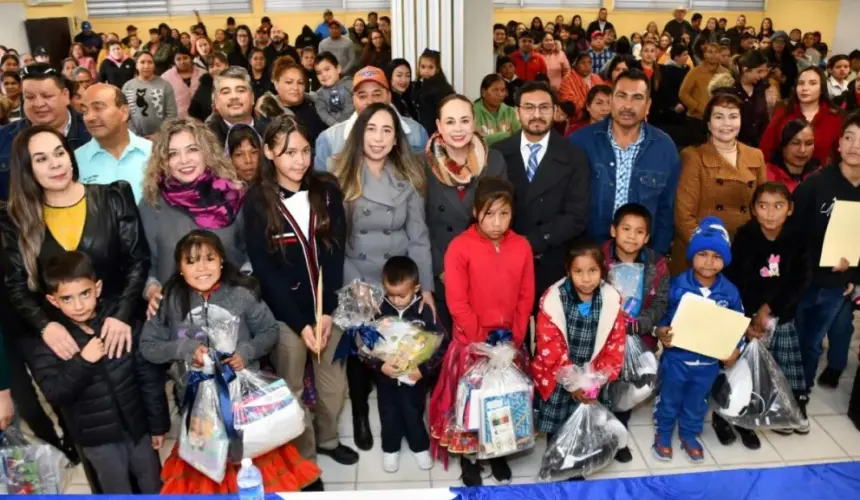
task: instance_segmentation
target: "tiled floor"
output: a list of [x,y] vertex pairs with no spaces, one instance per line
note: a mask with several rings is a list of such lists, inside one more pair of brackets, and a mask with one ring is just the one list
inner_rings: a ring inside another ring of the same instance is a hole
[[[860,433],[846,416],[851,387],[857,370],[858,344],[854,342],[848,368],[837,390],[814,388],[808,408],[812,432],[806,436],[783,436],[768,432],[760,433],[762,448],[756,451],[745,450],[739,442],[726,448],[719,443],[711,426],[706,424],[702,439],[706,450],[704,464],[692,465],[681,452],[670,462],[658,462],[649,451],[654,437],[650,404],[641,406],[634,411],[630,424],[630,445],[634,460],[627,464],[613,463],[592,479],[628,477],[749,468],[774,467],[812,463],[860,460]],[[382,470],[382,454],[378,441],[380,426],[375,401],[371,403],[371,429],[377,441],[373,450],[361,453],[359,464],[352,466],[342,466],[325,457],[319,457],[326,489],[332,491],[406,489],[459,486],[459,467],[455,457],[447,472],[439,463],[430,471],[422,471],[416,465],[404,443],[399,473],[389,474]],[[542,453],[546,446],[545,440],[539,439],[534,449],[510,459],[515,484],[536,482]],[[64,492],[68,494],[90,492],[83,474],[78,467],[71,474]],[[341,419],[340,431],[344,444],[352,446],[351,409],[348,402]],[[167,454],[175,442],[175,433],[166,440],[163,456]]]

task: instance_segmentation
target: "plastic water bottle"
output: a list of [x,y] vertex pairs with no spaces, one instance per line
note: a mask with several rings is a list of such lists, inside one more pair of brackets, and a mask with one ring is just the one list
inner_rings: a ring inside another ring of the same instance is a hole
[[244,458],[241,463],[241,467],[238,473],[237,478],[238,487],[239,491],[238,495],[240,500],[264,500],[265,496],[261,474],[258,468],[254,466],[250,458]]

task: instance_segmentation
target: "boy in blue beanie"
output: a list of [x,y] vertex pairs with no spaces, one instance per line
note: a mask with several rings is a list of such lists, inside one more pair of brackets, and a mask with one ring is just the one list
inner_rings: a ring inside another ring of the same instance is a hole
[[671,345],[672,334],[669,326],[683,296],[688,293],[696,294],[714,301],[720,306],[743,312],[742,302],[738,289],[720,273],[731,261],[731,250],[729,236],[721,220],[716,217],[705,217],[695,231],[687,250],[687,258],[692,268],[673,278],[670,285],[669,308],[655,332],[664,347],[661,363],[662,382],[655,410],[656,434],[653,451],[657,459],[667,461],[672,459],[672,438],[677,421],[681,445],[693,463],[700,463],[704,458],[703,447],[696,437],[702,432],[704,419],[708,409],[707,397],[720,369],[720,362],[730,367],[740,354],[737,348],[728,360],[719,360],[691,352]]

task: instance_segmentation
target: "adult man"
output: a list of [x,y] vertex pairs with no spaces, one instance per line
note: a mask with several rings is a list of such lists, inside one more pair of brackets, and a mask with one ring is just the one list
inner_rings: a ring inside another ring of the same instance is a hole
[[222,144],[226,141],[227,135],[232,126],[240,123],[250,125],[263,136],[267,123],[260,119],[254,119],[253,112],[254,96],[250,76],[244,68],[234,66],[223,71],[214,79],[212,97],[214,112],[206,119],[205,123],[213,132]]
[[225,31],[229,38],[235,40],[235,36],[237,28],[236,22],[233,16],[229,16],[226,20],[226,27]]
[[689,33],[693,41],[702,31],[701,26],[703,19],[702,13],[695,12],[691,19],[691,23],[692,29]]
[[261,23],[260,27],[265,29],[267,32],[271,30],[273,26],[271,20],[269,16],[263,16],[261,19]]
[[[319,38],[324,40],[330,36],[331,23],[334,19],[333,12],[328,9],[323,12],[323,22],[318,25],[315,31],[316,34]],[[347,33],[346,27],[337,23],[341,28],[341,33]]]
[[586,103],[588,93],[593,86],[603,83],[599,75],[592,72],[592,58],[589,52],[579,52],[574,60],[573,71],[569,72],[564,78],[559,89],[558,94],[559,100],[563,102],[570,102],[574,104],[577,116],[581,115]]
[[726,31],[726,35],[731,41],[732,52],[737,53],[740,51],[741,37],[746,31],[746,16],[742,14],[737,17],[735,26]]
[[680,171],[680,161],[674,143],[666,134],[645,121],[650,103],[649,79],[642,71],[632,70],[620,74],[614,83],[611,115],[604,120],[573,134],[570,139],[571,143],[583,149],[588,157],[591,171],[590,203],[588,235],[597,241],[604,241],[609,238],[609,231],[615,210],[628,202],[641,203],[651,212],[653,219],[650,243],[657,252],[664,254],[668,253],[673,234],[675,192]]
[[264,51],[269,46],[270,42],[270,34],[269,30],[261,26],[257,29],[256,34],[254,40],[254,47]]
[[265,48],[264,52],[267,63],[270,69],[276,59],[282,56],[291,56],[297,64],[300,62],[300,57],[295,48],[289,45],[286,34],[279,26],[273,26],[271,30],[271,43]]
[[534,51],[534,36],[531,31],[527,30],[521,34],[518,42],[519,50],[511,54],[510,58],[515,67],[515,72],[518,77],[526,82],[536,80],[539,74],[547,75],[548,70],[546,62],[542,55]]
[[[388,80],[382,70],[368,66],[357,71],[353,80],[353,92],[352,96],[355,112],[350,118],[327,129],[316,139],[315,147],[314,168],[319,171],[326,171],[328,159],[341,151],[351,130],[359,114],[370,104],[380,102],[390,105],[391,95]],[[424,150],[429,139],[427,132],[417,121],[401,116],[400,121],[410,147],[417,154],[423,154]]]
[[83,44],[85,53],[88,56],[96,60],[102,47],[103,42],[101,38],[98,34],[93,32],[91,22],[87,21],[83,21],[81,25],[82,32],[74,37],[74,42]]
[[388,16],[381,16],[378,23],[379,29],[385,36],[387,42],[391,45],[391,37],[392,33],[391,20]]
[[122,44],[126,47],[130,47],[130,43],[131,37],[138,35],[137,31],[138,31],[137,27],[133,25],[128,25],[126,29],[128,35],[121,40]]
[[34,56],[35,62],[40,63],[50,64],[50,56],[47,50],[44,47],[40,46],[35,49],[33,54]]
[[687,21],[685,20],[686,12],[686,8],[680,7],[674,10],[673,15],[674,18],[667,23],[664,28],[664,31],[669,33],[672,37],[673,41],[680,41],[683,34],[688,33],[692,38],[693,29],[692,25]]
[[587,52],[592,60],[592,73],[599,74],[604,68],[610,62],[614,56],[614,52],[605,46],[604,32],[597,31],[592,33],[591,34],[591,47]]
[[0,200],[8,200],[9,174],[12,141],[19,132],[30,125],[44,125],[51,126],[65,135],[72,150],[76,149],[91,139],[90,135],[86,128],[80,115],[69,109],[70,95],[59,73],[47,64],[35,63],[22,71],[23,110],[25,118],[0,128]]
[[594,21],[589,24],[586,33],[590,34],[596,31],[604,32],[608,29],[615,29],[613,24],[607,20],[608,16],[608,12],[606,8],[601,8],[599,11],[597,20]]
[[[581,150],[568,144],[551,126],[558,102],[554,94],[545,82],[528,82],[519,89],[515,101],[522,131],[492,146],[505,156],[508,178],[515,186],[514,230],[528,239],[535,257],[535,269],[536,289],[544,290],[565,275],[565,254],[571,243],[586,231],[588,216],[589,184],[588,160]],[[535,306],[540,299],[541,293],[536,294]]]
[[369,31],[378,29],[378,24],[379,18],[378,13],[374,11],[370,11],[367,16],[366,29]]
[[74,152],[78,164],[80,180],[86,184],[107,184],[120,180],[126,181],[131,185],[136,201],[141,200],[144,173],[152,148],[151,142],[132,133],[128,130],[129,109],[126,97],[119,88],[105,83],[100,83],[92,86],[85,92],[82,105],[84,124],[93,138]]
[[333,18],[329,24],[329,30],[330,36],[321,41],[319,47],[320,53],[327,52],[331,52],[336,58],[342,69],[343,75],[350,75],[355,69],[358,58],[352,42],[348,37],[344,37],[341,24]]
[[12,104],[8,116],[10,122],[19,120],[22,116],[21,78],[17,71],[6,71],[2,73],[2,83],[3,91],[6,97]]

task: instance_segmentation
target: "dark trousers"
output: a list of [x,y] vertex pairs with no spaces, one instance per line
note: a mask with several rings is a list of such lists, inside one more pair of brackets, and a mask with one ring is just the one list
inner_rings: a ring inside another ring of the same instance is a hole
[[411,387],[386,376],[380,372],[375,374],[378,394],[378,406],[381,424],[382,436],[382,448],[384,453],[396,453],[400,451],[403,438],[405,437],[411,451],[415,453],[429,450],[429,438],[424,419],[424,413],[426,397],[426,391],[423,379]]
[[853,330],[853,315],[851,304],[843,297],[843,288],[827,288],[809,287],[798,305],[795,321],[800,344],[806,387],[810,390],[814,385],[824,338],[828,336],[830,344],[828,354],[828,367],[840,371],[845,369]]
[[614,416],[624,425],[625,429],[629,428],[628,425],[630,418],[631,418],[632,410],[621,412],[613,412]]
[[98,446],[82,448],[83,454],[90,462],[94,469],[105,494],[125,494],[140,493],[154,495],[160,491],[162,484],[160,476],[161,472],[161,463],[157,452],[152,448],[151,437],[147,434],[136,442],[129,437],[118,443],[109,443]]
[[353,419],[361,418],[365,419],[368,418],[369,410],[368,398],[373,386],[375,371],[369,367],[359,358],[355,356],[350,356],[347,360],[347,378],[349,393],[352,409]]

